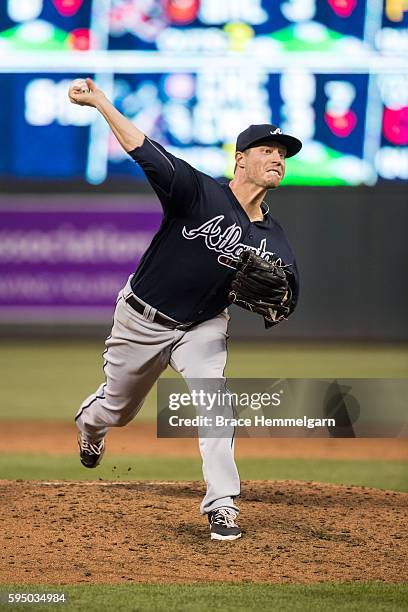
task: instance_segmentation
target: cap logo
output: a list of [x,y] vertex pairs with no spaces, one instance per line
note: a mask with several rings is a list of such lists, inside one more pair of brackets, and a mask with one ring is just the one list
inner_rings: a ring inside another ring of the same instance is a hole
[[280,128],[276,128],[274,131],[270,131],[270,134],[273,135],[278,134],[282,134],[282,132]]

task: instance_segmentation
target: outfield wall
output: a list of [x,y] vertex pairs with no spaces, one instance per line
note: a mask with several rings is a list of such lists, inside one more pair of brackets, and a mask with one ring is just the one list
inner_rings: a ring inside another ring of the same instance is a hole
[[[302,283],[299,307],[290,320],[265,333],[260,319],[235,307],[231,308],[231,336],[244,339],[285,339],[408,341],[406,315],[408,308],[408,242],[406,238],[408,223],[408,190],[402,185],[372,188],[282,188],[268,195],[272,213],[285,228],[297,257]],[[133,270],[160,223],[160,207],[150,194],[101,194],[0,195],[0,324],[2,335],[103,335],[109,327],[116,293]]]

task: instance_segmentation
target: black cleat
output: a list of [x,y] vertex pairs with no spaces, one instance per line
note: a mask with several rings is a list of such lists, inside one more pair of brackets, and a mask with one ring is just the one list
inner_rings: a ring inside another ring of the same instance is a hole
[[241,528],[234,522],[238,515],[238,514],[233,508],[225,507],[220,507],[208,513],[208,518],[210,526],[211,539],[220,540],[225,540],[229,541],[237,539],[241,537]]
[[83,466],[87,468],[94,468],[98,466],[102,459],[105,449],[105,442],[103,437],[100,441],[93,442],[87,441],[81,431],[78,435],[78,443],[80,450],[80,460]]

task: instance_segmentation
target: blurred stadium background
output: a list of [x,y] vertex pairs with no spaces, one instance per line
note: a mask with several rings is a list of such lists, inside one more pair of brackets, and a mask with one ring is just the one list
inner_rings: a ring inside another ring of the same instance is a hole
[[[0,410],[3,420],[42,419],[70,420],[79,402],[100,382],[103,341],[109,329],[116,295],[136,266],[160,221],[161,210],[139,168],[125,155],[95,110],[71,105],[66,94],[72,78],[91,76],[130,120],[176,154],[213,176],[232,176],[235,135],[250,123],[273,122],[304,141],[300,156],[289,162],[283,187],[268,196],[272,213],[285,227],[297,257],[302,283],[300,307],[289,321],[266,333],[260,319],[232,308],[229,376],[328,376],[403,377],[407,376],[408,307],[407,266],[408,94],[408,9],[402,0],[149,0],[6,0],[0,4],[0,83],[2,92],[0,126],[0,310],[2,401]],[[145,414],[153,417],[153,403]]]
[[149,135],[212,176],[232,176],[235,135],[250,123],[273,122],[304,140],[303,152],[289,163],[284,187],[269,196],[273,214],[284,224],[295,249],[302,277],[302,298],[297,314],[288,322],[266,335],[258,319],[233,310],[232,334],[238,339],[407,341],[407,277],[408,81],[408,14],[405,3],[391,0],[263,0],[97,0],[6,0],[0,7],[1,148],[0,153],[0,322],[3,333],[12,337],[64,333],[102,337],[109,326],[115,295],[134,268],[160,222],[160,209],[138,167],[126,156],[94,109],[74,107],[66,98],[69,81],[78,76],[92,76],[123,112]]

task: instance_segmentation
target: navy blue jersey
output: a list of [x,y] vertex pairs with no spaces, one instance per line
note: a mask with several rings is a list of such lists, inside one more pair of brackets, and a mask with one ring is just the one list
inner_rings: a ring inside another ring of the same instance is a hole
[[140,165],[161,202],[164,213],[161,225],[141,260],[131,282],[133,292],[144,301],[166,315],[180,322],[201,322],[217,315],[229,305],[228,292],[235,273],[235,263],[243,249],[251,249],[267,260],[277,260],[291,271],[291,287],[296,305],[298,293],[298,274],[294,257],[283,230],[277,221],[263,208],[264,220],[252,222],[232,192],[227,181],[218,181],[194,168],[165,150],[162,146],[146,137],[143,145],[130,152],[131,157]]

